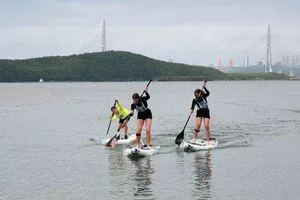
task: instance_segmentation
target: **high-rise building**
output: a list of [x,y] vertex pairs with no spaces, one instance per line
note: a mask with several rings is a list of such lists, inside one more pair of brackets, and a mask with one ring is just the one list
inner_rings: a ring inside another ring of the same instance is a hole
[[249,66],[249,56],[244,56],[244,66],[247,67]]
[[230,58],[228,61],[228,67],[231,68],[233,67],[233,58]]
[[286,66],[290,66],[290,56],[289,55],[286,55],[282,56],[282,62],[281,60],[282,64],[282,65]]
[[297,55],[296,58],[296,65],[299,66],[300,64],[300,55]]
[[219,57],[218,56],[217,65],[217,69],[220,70],[221,70],[221,61]]
[[281,56],[281,61],[282,65],[286,66],[284,65],[286,65],[286,60],[285,56]]
[[297,64],[296,65],[297,60],[296,62],[296,57],[297,56],[293,55],[291,57],[291,66],[296,66]]
[[291,56],[290,57],[290,64],[289,62],[290,66],[299,66],[300,64],[300,55],[293,55]]

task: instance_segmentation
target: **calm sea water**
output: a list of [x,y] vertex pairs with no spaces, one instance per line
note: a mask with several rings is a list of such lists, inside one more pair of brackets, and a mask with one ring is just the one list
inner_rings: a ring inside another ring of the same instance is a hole
[[[219,148],[209,151],[187,153],[177,148],[174,142],[176,135],[180,133],[188,116],[194,89],[201,86],[202,82],[153,82],[149,87],[150,98],[149,105],[153,113],[153,144],[162,147],[157,155],[139,160],[131,160],[122,155],[122,147],[109,149],[88,139],[101,140],[105,137],[110,109],[115,99],[119,99],[122,104],[129,108],[131,101],[131,93],[142,92],[147,82],[113,83],[22,83],[0,84],[0,200],[17,199],[139,199],[251,199],[300,199],[300,144],[300,81],[268,81],[222,82],[208,82],[207,86],[211,93],[208,99],[211,110],[211,127],[213,136],[219,140]],[[185,130],[185,138],[191,137],[194,123],[194,115]],[[134,133],[136,120],[134,116],[129,123],[130,132]],[[117,124],[113,123],[110,130],[111,137],[116,133]],[[203,128],[199,134],[204,137]]]

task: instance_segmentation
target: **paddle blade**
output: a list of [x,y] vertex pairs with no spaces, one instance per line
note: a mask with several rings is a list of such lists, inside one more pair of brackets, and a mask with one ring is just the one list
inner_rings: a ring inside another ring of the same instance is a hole
[[117,139],[115,138],[114,138],[109,145],[110,148],[114,148],[115,147],[117,143]]
[[184,136],[184,131],[180,132],[182,133],[179,133],[175,140],[175,144],[180,145],[182,143]]
[[115,147],[120,136],[121,135],[117,134],[113,136],[106,145],[107,147],[114,148]]

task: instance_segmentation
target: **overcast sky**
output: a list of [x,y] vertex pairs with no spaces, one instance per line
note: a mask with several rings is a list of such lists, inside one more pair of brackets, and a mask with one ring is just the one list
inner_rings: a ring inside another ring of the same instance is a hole
[[171,59],[177,62],[200,65],[215,64],[219,56],[223,65],[227,65],[229,58],[234,58],[234,65],[240,65],[244,55],[248,55],[250,59],[250,64],[254,64],[258,61],[265,61],[267,26],[271,24],[273,62],[278,61],[281,55],[290,54],[300,55],[300,1],[294,0],[252,0],[248,1],[240,0],[151,0],[59,0],[0,0],[0,59],[14,59],[58,55],[66,55],[90,52],[101,51],[101,31],[102,21],[106,19],[107,43],[107,49],[128,51],[167,61]]

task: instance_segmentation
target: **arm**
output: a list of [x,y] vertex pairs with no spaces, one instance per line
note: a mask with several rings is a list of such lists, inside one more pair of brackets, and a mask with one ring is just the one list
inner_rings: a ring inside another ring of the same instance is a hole
[[144,96],[145,100],[149,100],[150,98],[150,97],[149,93],[145,90],[146,97],[145,98]]
[[197,100],[193,99],[191,107],[191,112],[194,110],[196,103],[195,101]]
[[110,120],[114,121],[118,119],[118,117],[115,113],[114,115],[110,117]]
[[205,92],[205,97],[208,97],[210,94],[209,90],[204,86],[203,87],[203,88]]
[[131,104],[131,109],[130,116],[133,116],[135,107],[135,104],[133,104],[135,103]]

